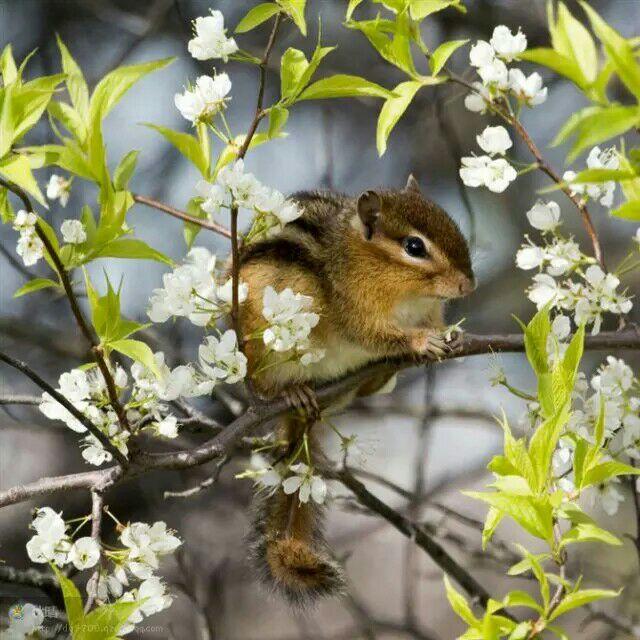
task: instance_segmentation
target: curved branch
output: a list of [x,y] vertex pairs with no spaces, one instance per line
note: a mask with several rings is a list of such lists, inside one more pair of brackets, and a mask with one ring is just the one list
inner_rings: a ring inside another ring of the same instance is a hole
[[[204,443],[193,448],[165,453],[139,453],[130,462],[126,471],[116,466],[92,472],[42,479],[35,482],[15,487],[0,493],[0,507],[24,501],[37,496],[56,493],[73,488],[96,488],[103,491],[127,479],[134,478],[152,470],[182,470],[201,465],[230,453],[244,436],[289,410],[286,400],[278,398],[272,401],[258,403],[248,408],[245,413],[232,422],[218,434]],[[427,362],[418,362],[414,357],[404,357],[375,362],[341,379],[316,388],[316,395],[320,404],[325,407],[352,390],[374,375],[398,371]],[[461,345],[450,353],[444,360],[497,352],[524,352],[524,343],[522,334],[488,335],[466,334]],[[640,333],[633,327],[620,332],[607,332],[585,338],[585,350],[607,350],[640,349]]]

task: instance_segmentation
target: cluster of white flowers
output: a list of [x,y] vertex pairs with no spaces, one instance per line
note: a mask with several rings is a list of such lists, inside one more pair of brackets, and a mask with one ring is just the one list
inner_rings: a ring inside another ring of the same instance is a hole
[[[607,181],[603,183],[595,183],[583,184],[573,182],[577,175],[574,171],[566,171],[563,175],[563,180],[571,184],[570,186],[572,195],[578,194],[599,201],[601,205],[608,208],[612,206],[616,185],[615,181]],[[611,147],[602,151],[597,145],[590,152],[587,159],[587,165],[588,169],[602,169],[615,170],[619,168],[619,157],[615,147]]]
[[195,124],[209,121],[224,108],[232,85],[229,77],[225,72],[212,77],[203,75],[197,78],[195,86],[190,88],[186,88],[182,94],[175,94],[174,101],[176,107],[184,118]]
[[[574,391],[574,402],[578,407],[573,411],[567,428],[569,432],[592,443],[594,442],[594,430],[603,404],[604,428],[608,452],[613,459],[625,454],[636,460],[640,460],[640,398],[637,394],[640,388],[638,381],[632,370],[623,360],[608,355],[606,362],[588,382],[583,374],[579,375]],[[575,442],[571,436],[565,436],[561,440],[554,456],[554,469],[558,478],[559,485],[566,493],[571,493],[575,490],[571,469],[571,464]],[[592,501],[597,502],[609,516],[615,514],[624,497],[617,487],[618,481],[614,479],[602,485],[590,489]]]
[[229,56],[237,52],[238,47],[234,39],[227,37],[224,25],[224,15],[218,10],[211,10],[211,16],[199,17],[194,21],[194,37],[188,42],[188,50],[192,57],[199,60],[221,59],[226,63]]
[[71,562],[78,570],[90,568],[96,565],[100,557],[100,546],[92,537],[81,537],[72,542],[67,532],[67,526],[61,515],[48,507],[44,507],[37,510],[34,520],[31,524],[31,528],[36,532],[26,545],[28,556],[35,563],[44,563],[53,562],[60,567]]
[[547,97],[547,88],[543,87],[541,75],[534,72],[528,77],[518,68],[508,69],[507,64],[511,62],[527,48],[527,37],[519,30],[515,35],[504,24],[495,28],[490,42],[480,40],[470,49],[470,64],[476,68],[482,82],[473,82],[476,92],[470,93],[465,99],[465,106],[470,111],[484,113],[491,102],[497,98],[503,98],[510,94],[523,104],[532,107],[543,103]]
[[[128,453],[127,442],[131,433],[122,429],[117,416],[110,405],[106,382],[99,369],[95,367],[88,370],[76,369],[62,374],[59,379],[57,391],[99,428],[124,455]],[[87,428],[49,394],[44,392],[38,409],[49,419],[63,421],[69,428],[78,433],[86,433]],[[100,465],[111,460],[112,456],[91,433],[82,439],[82,455],[89,464]],[[122,368],[118,367],[112,373],[117,390],[121,391],[127,386],[128,376]]]
[[473,187],[485,186],[494,193],[502,193],[517,176],[517,172],[505,158],[494,158],[495,155],[504,155],[513,144],[508,132],[502,125],[493,127],[486,127],[482,134],[477,137],[477,141],[482,150],[489,155],[462,157],[462,166],[459,171],[461,179],[466,186]]
[[311,331],[319,322],[319,315],[311,311],[314,298],[293,292],[289,287],[278,293],[269,285],[263,292],[263,316],[269,324],[263,335],[264,344],[272,350],[279,353],[294,351],[296,356],[304,366],[317,362],[325,356],[325,349],[311,349],[309,338]]
[[35,264],[43,257],[44,251],[44,244],[38,236],[36,230],[37,217],[34,213],[23,210],[19,210],[16,214],[13,221],[13,227],[20,235],[17,244],[16,252],[21,256],[23,261],[26,266],[31,266]]
[[281,230],[286,224],[302,216],[302,211],[295,202],[289,200],[280,192],[264,185],[252,174],[245,171],[243,160],[238,160],[231,165],[224,167],[219,171],[215,185],[205,181],[199,181],[196,185],[196,190],[202,201],[201,207],[208,215],[217,215],[223,207],[229,208],[233,206],[253,210],[255,216],[252,228],[247,236],[248,240],[261,236],[266,237]]
[[311,499],[318,504],[323,504],[328,496],[328,487],[323,478],[313,473],[313,468],[302,462],[288,465],[281,463],[275,466],[270,466],[262,455],[256,453],[252,454],[249,469],[238,477],[252,478],[262,489],[272,492],[282,489],[287,496],[298,492],[298,498],[301,503],[306,503]]
[[34,633],[42,630],[44,619],[45,618],[43,610],[39,607],[31,603],[17,603],[8,608],[9,627],[3,631],[2,636],[3,640],[26,640],[26,638],[32,638]]
[[70,197],[72,179],[67,179],[54,173],[50,178],[46,188],[46,195],[49,200],[59,200],[62,207],[66,207],[67,204]]
[[[216,256],[204,247],[194,247],[188,252],[185,262],[163,276],[163,287],[154,290],[150,299],[150,306],[147,312],[150,319],[158,324],[172,317],[187,317],[194,325],[205,327],[230,311],[232,299],[232,282],[231,277],[222,283],[216,270]],[[248,292],[247,284],[239,283],[239,302],[245,301]]]
[[[526,215],[532,226],[543,233],[543,246],[536,245],[527,235],[527,241],[516,254],[516,265],[523,270],[536,269],[541,270],[533,278],[533,284],[528,290],[528,297],[540,309],[549,303],[558,311],[571,311],[576,325],[592,325],[592,335],[600,331],[603,313],[626,314],[632,309],[632,302],[625,294],[617,291],[620,281],[614,274],[604,272],[594,259],[584,254],[572,238],[565,238],[558,231],[560,220],[560,209],[557,203],[538,201]],[[564,276],[565,280],[561,282],[555,279]]]
[[205,338],[204,342],[199,348],[199,361],[201,369],[212,380],[223,380],[230,385],[243,380],[247,372],[247,358],[238,348],[236,332],[228,329],[220,338],[209,336]]

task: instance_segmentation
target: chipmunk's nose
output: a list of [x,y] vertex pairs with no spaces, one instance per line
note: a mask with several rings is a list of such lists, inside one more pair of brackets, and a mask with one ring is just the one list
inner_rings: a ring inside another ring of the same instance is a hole
[[459,285],[459,294],[462,296],[468,295],[474,291],[476,287],[476,283],[474,278],[465,278]]

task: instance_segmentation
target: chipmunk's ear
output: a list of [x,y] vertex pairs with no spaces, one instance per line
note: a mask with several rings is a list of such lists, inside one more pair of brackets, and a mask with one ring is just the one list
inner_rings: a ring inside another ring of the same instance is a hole
[[381,199],[378,193],[370,190],[362,193],[358,199],[357,206],[358,215],[365,228],[365,236],[367,240],[370,240],[374,232],[376,223],[381,210]]
[[421,195],[421,190],[417,180],[416,179],[413,174],[410,174],[405,187],[405,191],[415,193]]

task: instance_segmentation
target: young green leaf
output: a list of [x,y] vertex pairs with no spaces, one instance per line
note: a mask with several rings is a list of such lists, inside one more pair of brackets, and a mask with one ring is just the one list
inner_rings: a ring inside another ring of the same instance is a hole
[[589,486],[602,484],[614,477],[626,475],[640,475],[640,469],[618,461],[607,461],[594,466],[585,472],[582,485],[583,488]]
[[625,203],[619,207],[611,211],[612,216],[631,221],[640,221],[640,200],[634,200]]
[[482,533],[482,547],[483,551],[486,550],[487,545],[493,536],[494,533],[504,516],[502,512],[497,509],[490,507],[487,513]]
[[386,100],[382,108],[378,119],[376,139],[377,147],[380,157],[385,153],[389,136],[391,132],[408,107],[417,92],[424,85],[419,81],[411,80],[398,85],[393,89],[394,96]]
[[280,6],[292,19],[304,37],[307,35],[307,28],[304,13],[305,12],[306,0],[277,0],[277,2]]
[[592,38],[588,31],[569,11],[563,3],[559,3],[558,8],[558,16],[557,29],[564,33],[569,56],[580,70],[585,84],[593,83],[596,79],[598,67],[598,60],[596,48]]
[[138,239],[123,238],[114,240],[100,248],[94,255],[97,258],[102,257],[106,257],[147,260],[152,260],[166,264],[170,266],[174,266],[174,261],[170,258],[159,251],[153,248],[143,241]]
[[509,592],[503,599],[502,603],[505,608],[519,606],[530,608],[542,614],[543,609],[542,608],[531,595],[523,591],[515,590],[516,591]]
[[580,4],[589,18],[592,28],[604,46],[607,55],[614,65],[617,73],[621,80],[635,97],[640,100],[640,66],[635,57],[632,45],[602,19],[596,11],[585,2],[581,0]]
[[584,523],[575,526],[563,534],[560,543],[562,547],[572,543],[583,542],[599,542],[614,546],[621,546],[622,542],[613,534],[601,528],[594,524]]
[[117,640],[120,630],[130,617],[141,605],[145,601],[122,602],[101,605],[86,615],[83,621],[81,633],[72,640]]
[[245,33],[255,28],[269,19],[273,16],[281,11],[281,7],[272,2],[266,2],[253,7],[242,19],[235,29],[235,33]]
[[134,173],[136,168],[139,151],[133,150],[124,155],[114,172],[113,179],[114,187],[118,190],[127,190],[129,182]]
[[73,107],[81,119],[86,123],[88,118],[89,106],[89,93],[87,84],[80,68],[59,36],[56,36],[57,44],[61,54],[62,68],[66,76],[65,81]]
[[174,57],[159,60],[133,65],[120,67],[112,71],[102,78],[96,87],[91,97],[89,107],[89,120],[93,123],[96,119],[103,120],[126,92],[138,81],[147,74],[165,67],[174,61]]
[[574,61],[552,49],[548,48],[531,48],[518,55],[518,59],[527,61],[544,66],[569,79],[581,89],[586,89],[584,78],[580,69]]
[[410,12],[413,19],[419,21],[432,14],[443,10],[450,7],[454,8],[462,13],[466,13],[466,9],[460,0],[413,0],[410,4]]
[[20,297],[26,294],[41,290],[47,288],[59,288],[60,286],[58,282],[45,278],[35,278],[30,280],[14,292],[13,297],[16,298]]
[[445,573],[444,577],[444,581],[447,598],[452,608],[457,615],[468,624],[473,627],[479,625],[480,621],[473,613],[469,605],[463,595],[458,592],[453,586],[448,576]]
[[547,343],[551,328],[551,323],[549,317],[549,308],[548,305],[537,312],[526,327],[524,333],[524,339],[526,355],[532,368],[538,377],[542,374],[547,373],[549,369],[547,353]]
[[551,147],[559,146],[575,135],[579,129],[583,120],[596,113],[601,112],[602,107],[593,105],[581,109],[571,115],[558,132],[550,144]]
[[23,189],[30,195],[34,197],[41,205],[47,208],[47,204],[45,199],[31,170],[28,158],[21,154],[11,154],[0,160],[0,174],[8,180],[14,183]]
[[6,86],[14,82],[18,76],[16,64],[13,55],[11,44],[7,44],[4,48],[0,57],[0,74],[1,74],[4,86]]
[[148,345],[141,341],[130,339],[123,339],[108,343],[109,347],[121,353],[142,364],[151,371],[158,377],[161,375],[152,351]]
[[299,101],[317,99],[349,97],[374,97],[387,99],[392,97],[392,93],[379,85],[357,76],[339,74],[319,80],[307,87],[298,97]]
[[61,589],[64,601],[67,618],[74,640],[76,640],[81,631],[82,624],[84,620],[83,606],[81,594],[72,581],[59,571],[60,570],[51,562],[51,568],[55,574]]
[[560,616],[572,610],[598,600],[615,598],[620,594],[621,590],[617,591],[602,589],[586,589],[566,594],[560,603],[551,613],[549,617],[549,621],[553,621]]
[[434,76],[438,74],[446,64],[451,55],[459,48],[469,42],[468,38],[463,40],[456,40],[445,42],[438,46],[436,50],[431,55],[429,59],[430,68]]
[[355,10],[363,1],[364,0],[349,0],[349,2],[346,13],[346,21],[350,21]]
[[269,111],[268,138],[272,139],[280,135],[289,117],[289,111],[285,108],[277,106],[273,106]]
[[146,126],[158,132],[167,140],[185,157],[196,166],[202,175],[206,176],[208,169],[209,158],[205,156],[200,141],[192,135],[185,133],[176,131],[169,128],[149,123],[145,123]]

